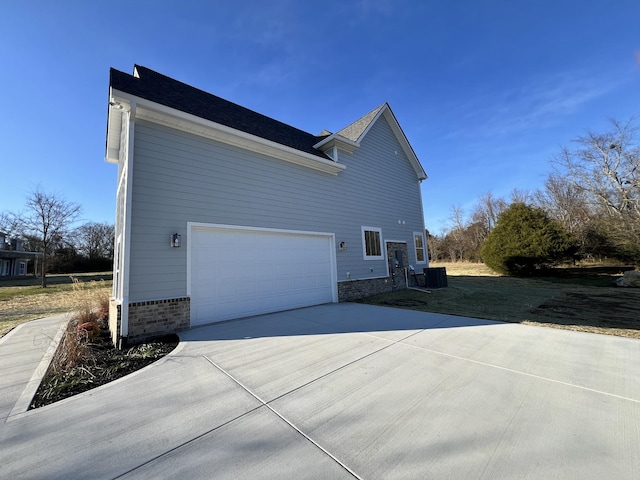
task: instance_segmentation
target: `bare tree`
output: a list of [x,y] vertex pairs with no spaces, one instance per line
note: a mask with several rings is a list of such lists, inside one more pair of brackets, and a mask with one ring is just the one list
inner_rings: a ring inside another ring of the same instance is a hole
[[73,202],[68,202],[58,194],[44,192],[38,187],[28,195],[26,201],[26,211],[20,214],[10,214],[15,220],[22,235],[27,238],[37,239],[40,243],[43,255],[42,262],[42,287],[46,289],[47,283],[46,275],[47,269],[47,258],[52,242],[56,241],[64,236],[81,211],[81,207]]
[[10,235],[14,234],[16,225],[15,224],[15,220],[12,214],[8,212],[0,212],[0,232]]
[[523,203],[528,205],[533,202],[533,198],[532,194],[528,191],[517,188],[514,188],[511,192],[510,196],[511,198],[511,204],[518,203]]
[[495,227],[499,214],[507,208],[507,203],[504,199],[495,197],[492,192],[489,191],[479,197],[472,213],[472,221],[483,226],[487,234]]
[[[612,256],[637,262],[640,258],[640,152],[639,127],[633,118],[625,123],[610,119],[611,127],[608,132],[598,133],[590,131],[575,140],[575,149],[564,148],[554,160],[575,188],[583,194],[590,214],[590,224],[584,228],[589,235],[585,237],[587,245],[597,245],[607,244]],[[594,242],[589,236],[599,240]]]
[[76,247],[79,253],[91,260],[103,258],[109,259],[113,258],[114,246],[114,225],[105,223],[88,222],[82,225],[75,230],[74,234],[76,242]]
[[443,247],[443,238],[438,235],[433,235],[427,230],[425,230],[425,237],[427,240],[427,249],[430,261],[436,262],[442,259],[444,250]]
[[558,173],[552,173],[547,178],[544,185],[544,189],[538,190],[534,192],[533,196],[537,205],[545,210],[550,217],[561,222],[565,229],[570,233],[577,236],[581,233],[590,222],[591,214],[586,193],[583,189],[578,187],[569,177],[561,175]]
[[632,119],[625,123],[611,119],[612,130],[604,133],[597,133],[590,131],[575,140],[577,147],[574,151],[565,147],[554,160],[565,171],[577,188],[583,190],[594,207],[609,215],[620,218],[628,214],[640,218],[640,143],[638,143],[638,128]]

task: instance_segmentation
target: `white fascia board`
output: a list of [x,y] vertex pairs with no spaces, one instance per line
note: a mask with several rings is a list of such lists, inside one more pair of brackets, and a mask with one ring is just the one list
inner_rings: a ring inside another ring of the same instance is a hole
[[331,174],[336,175],[347,167],[329,159],[324,159],[266,139],[220,124],[153,102],[122,92],[114,90],[111,96],[124,102],[136,102],[136,113],[135,118],[145,120],[214,140],[256,152],[299,165]]
[[387,104],[386,103],[385,108],[381,109],[381,114],[384,114],[385,118],[386,119],[399,142],[403,151],[415,170],[419,181],[424,180],[428,178],[423,168],[408,141],[397,120]]
[[359,149],[360,144],[337,134],[333,134],[314,145],[313,147],[322,151],[325,152],[335,147],[339,149],[348,153],[353,153],[358,147]]

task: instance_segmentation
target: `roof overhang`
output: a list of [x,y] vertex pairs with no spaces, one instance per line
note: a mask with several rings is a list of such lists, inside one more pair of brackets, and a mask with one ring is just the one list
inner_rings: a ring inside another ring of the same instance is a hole
[[333,161],[309,154],[281,144],[169,107],[114,89],[110,89],[110,101],[108,123],[106,161],[117,163],[120,148],[122,121],[122,114],[130,113],[132,119],[144,120],[232,145],[305,167],[335,175],[344,170],[346,166]]
[[327,137],[313,146],[315,148],[323,152],[331,151],[334,147],[339,149],[348,153],[353,153],[360,146],[359,143],[355,142],[340,135],[336,133],[337,134],[332,134]]
[[121,142],[122,118],[125,113],[125,105],[117,101],[110,94],[109,101],[107,127],[107,133],[106,146],[105,161],[109,163],[118,163],[119,159],[120,146]]
[[42,253],[40,252],[14,251],[16,250],[0,250],[0,258],[9,259],[27,259],[38,258],[42,257]]

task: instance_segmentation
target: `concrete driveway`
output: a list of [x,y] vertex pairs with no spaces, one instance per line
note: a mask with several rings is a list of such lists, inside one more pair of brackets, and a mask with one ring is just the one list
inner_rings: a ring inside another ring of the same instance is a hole
[[640,342],[636,340],[354,304],[330,304],[199,328],[185,333],[177,350],[160,362],[112,384],[41,409],[11,416],[0,427],[0,478],[338,478],[479,479],[502,478],[543,479],[640,479]]

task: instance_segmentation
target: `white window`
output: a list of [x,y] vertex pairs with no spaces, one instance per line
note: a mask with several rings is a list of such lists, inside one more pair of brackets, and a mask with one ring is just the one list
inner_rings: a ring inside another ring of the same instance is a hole
[[414,244],[415,248],[416,260],[418,264],[426,263],[425,249],[425,245],[424,238],[423,234],[419,232],[414,232]]
[[362,229],[363,251],[363,258],[366,260],[383,260],[384,258],[382,247],[382,232],[380,228],[363,226]]

